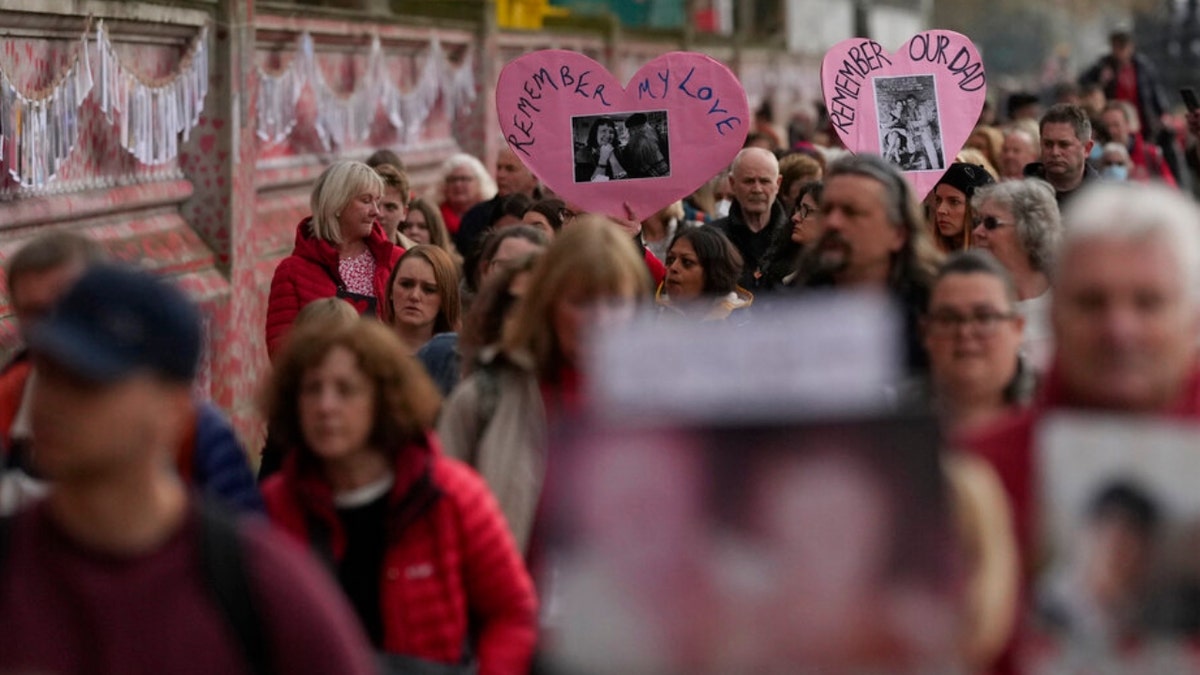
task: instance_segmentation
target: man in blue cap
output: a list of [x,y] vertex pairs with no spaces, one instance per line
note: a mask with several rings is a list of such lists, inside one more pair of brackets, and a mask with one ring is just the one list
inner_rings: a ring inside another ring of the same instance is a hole
[[187,428],[193,405],[191,389],[201,350],[201,326],[197,309],[179,290],[143,271],[105,265],[90,268],[50,315],[28,330],[29,349],[40,377],[33,392],[31,423],[38,444],[34,466],[52,484],[48,496],[0,526],[0,672],[116,673],[374,673],[370,650],[350,609],[317,565],[258,521],[235,523],[195,503],[175,471],[175,453]]

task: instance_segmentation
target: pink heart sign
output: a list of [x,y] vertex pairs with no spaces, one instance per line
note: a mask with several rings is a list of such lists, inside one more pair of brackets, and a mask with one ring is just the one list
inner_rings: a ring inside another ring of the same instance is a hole
[[903,169],[921,198],[933,188],[964,145],[977,122],[986,94],[986,77],[982,61],[973,43],[965,36],[952,31],[934,30],[916,34],[893,55],[873,40],[858,38],[842,41],[825,54],[821,73],[825,101],[831,122],[849,151],[879,154]]
[[637,219],[643,219],[691,193],[728,165],[743,145],[750,122],[748,103],[742,85],[726,66],[703,54],[671,51],[643,65],[624,88],[601,64],[577,52],[547,49],[525,55],[504,66],[498,81],[496,98],[500,124],[505,140],[524,164],[543,182],[568,203],[588,211],[624,217],[627,203]]

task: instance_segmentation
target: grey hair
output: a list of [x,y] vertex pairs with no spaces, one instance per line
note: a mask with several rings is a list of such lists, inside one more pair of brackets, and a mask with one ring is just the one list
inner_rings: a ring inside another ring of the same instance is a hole
[[490,200],[496,195],[497,189],[495,181],[481,161],[472,155],[465,153],[456,153],[445,160],[441,168],[440,175],[443,183],[447,175],[454,170],[463,167],[467,168],[476,176],[480,186],[480,195],[483,200]]
[[1131,162],[1131,159],[1127,148],[1119,143],[1111,142],[1105,144],[1102,148],[1102,156],[1110,153],[1119,154],[1127,164]]
[[972,201],[972,208],[977,212],[985,202],[994,202],[1012,213],[1015,220],[1015,229],[1019,243],[1027,255],[1032,269],[1042,272],[1049,272],[1061,242],[1063,227],[1054,189],[1049,183],[1037,178],[1028,178],[1023,180],[1008,181],[978,188]]
[[1062,253],[1081,243],[1101,239],[1114,239],[1130,241],[1143,241],[1156,238],[1165,243],[1178,262],[1185,290],[1194,304],[1200,304],[1200,206],[1178,191],[1161,185],[1120,182],[1102,182],[1088,188],[1073,200],[1065,215],[1065,231]]
[[896,283],[905,279],[928,283],[932,281],[942,257],[934,244],[920,204],[911,185],[900,170],[878,155],[866,154],[846,154],[829,164],[825,174],[825,186],[834,177],[841,175],[861,176],[874,180],[883,186],[885,193],[885,213],[891,225],[906,231],[905,244],[892,271],[892,282]]

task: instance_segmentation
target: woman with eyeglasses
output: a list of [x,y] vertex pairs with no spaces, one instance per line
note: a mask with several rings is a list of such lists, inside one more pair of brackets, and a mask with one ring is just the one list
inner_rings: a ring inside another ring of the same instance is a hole
[[442,199],[438,206],[447,229],[452,234],[457,233],[462,216],[475,205],[493,198],[497,190],[495,182],[480,160],[469,154],[458,153],[448,158],[441,168],[440,190]]
[[819,181],[811,181],[801,186],[796,194],[795,204],[790,211],[789,220],[792,227],[779,230],[763,257],[763,261],[759,268],[760,288],[770,290],[786,285],[797,269],[799,258],[807,244],[811,242],[819,231],[819,205],[823,190],[823,183]]
[[1052,332],[1049,324],[1050,282],[1047,274],[1061,237],[1061,221],[1054,190],[1047,182],[1034,178],[1017,181],[1008,181],[978,189],[972,202],[976,217],[972,246],[989,252],[1006,268],[1013,279],[1017,295],[1017,309],[1026,320],[1023,350],[1030,365],[1039,372],[1047,367],[1052,347]]
[[[1006,269],[992,256],[982,251],[955,252],[941,265],[932,286],[928,307],[921,321],[922,340],[929,357],[929,376],[921,395],[938,414],[950,438],[995,421],[1028,402],[1034,387],[1034,378],[1022,362],[1020,350],[1024,320],[1016,308],[1016,288]],[[961,651],[970,672],[984,672],[1008,642],[1017,615],[1018,561],[1009,508],[1001,484],[994,471],[977,457],[964,453],[947,453],[945,465],[951,485],[967,575]],[[916,399],[915,390],[907,393]]]
[[1030,391],[1020,355],[1020,348],[1025,321],[1017,308],[1016,288],[1009,273],[994,257],[981,250],[954,253],[940,268],[932,289],[928,309],[921,322],[923,343],[930,358],[930,385],[933,404],[952,430],[980,426],[1002,415],[1025,401]]
[[995,182],[991,175],[981,165],[954,162],[940,179],[926,200],[928,220],[932,228],[933,238],[940,250],[946,253],[969,248],[971,244],[971,233],[974,215],[970,206],[971,199],[977,189]]

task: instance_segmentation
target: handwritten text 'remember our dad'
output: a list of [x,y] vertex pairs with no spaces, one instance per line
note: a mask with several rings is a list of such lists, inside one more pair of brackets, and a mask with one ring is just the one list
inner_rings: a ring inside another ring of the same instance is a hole
[[[861,45],[850,49],[836,73],[834,83],[835,94],[830,100],[829,116],[831,121],[842,133],[846,133],[854,124],[856,116],[856,106],[864,82],[870,74],[892,64],[879,43],[871,40],[864,40]],[[950,36],[918,34],[907,45],[908,56],[914,62],[927,62],[946,66],[946,70],[959,79],[956,83],[960,90],[969,92],[976,91],[987,84],[982,63],[972,58],[972,52],[967,46],[959,45],[952,58],[947,55],[952,49]]]
[[[574,96],[595,101],[602,108],[612,108],[605,91],[605,84],[593,84],[588,79],[593,70],[573,71],[570,65],[562,65],[554,72],[544,67],[538,69],[522,85],[523,95],[519,97],[513,116],[513,125],[518,132],[508,134],[506,140],[511,147],[527,156],[532,156],[527,148],[536,144],[536,121],[545,106],[543,99],[554,94]],[[687,73],[673,81],[670,68],[662,69],[636,83],[637,101],[650,101],[661,102],[673,96],[681,96],[693,99],[707,107],[706,114],[713,123],[716,131],[722,136],[744,123],[740,116],[729,114],[712,88],[696,79],[696,67],[688,67]]]

